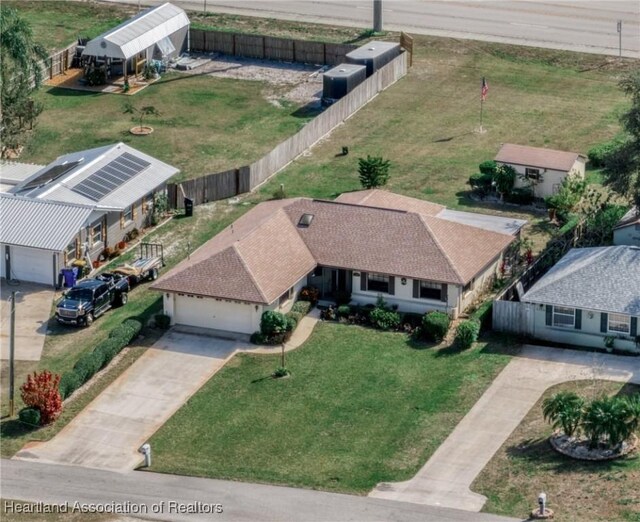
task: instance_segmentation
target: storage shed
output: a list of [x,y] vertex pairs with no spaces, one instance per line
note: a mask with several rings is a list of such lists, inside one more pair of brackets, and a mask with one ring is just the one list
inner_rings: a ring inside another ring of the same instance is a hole
[[190,22],[184,10],[170,3],[166,3],[157,7],[145,10],[127,21],[93,39],[88,42],[82,54],[84,59],[90,59],[100,60],[114,64],[126,64],[122,72],[125,76],[129,73],[137,73],[146,62],[153,59],[166,61],[179,55],[188,49],[188,35]]
[[336,100],[343,97],[359,84],[366,79],[366,68],[364,65],[350,64],[340,64],[324,73],[323,78],[323,99],[331,99]]
[[379,69],[388,63],[400,54],[400,46],[398,43],[378,41],[372,41],[352,51],[346,55],[347,62],[351,64],[357,64],[366,66],[366,77],[370,76]]

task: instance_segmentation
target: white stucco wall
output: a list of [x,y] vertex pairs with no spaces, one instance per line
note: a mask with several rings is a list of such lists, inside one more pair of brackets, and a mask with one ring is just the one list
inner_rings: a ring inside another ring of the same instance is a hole
[[307,279],[307,275],[306,275],[294,284],[293,291],[291,298],[280,305],[279,298],[269,305],[264,306],[263,309],[264,311],[269,310],[276,310],[282,313],[286,313],[290,311],[293,305],[296,300],[301,289],[306,285]]
[[614,239],[613,241],[614,245],[623,245],[640,246],[640,224],[634,224],[636,225],[631,225],[618,229],[614,230]]
[[459,309],[460,313],[464,312],[483,292],[487,285],[492,283],[494,277],[497,273],[502,257],[501,255],[499,258],[489,265],[486,270],[476,277],[471,289],[467,293],[462,293],[462,288],[458,287],[461,294],[460,296]]
[[634,340],[627,336],[623,339],[619,338],[617,333],[604,333],[600,332],[601,313],[596,311],[586,310],[582,310],[582,320],[581,329],[549,326],[546,325],[546,306],[537,304],[532,307],[534,307],[534,312],[533,337],[548,341],[569,344],[586,347],[597,348],[605,348],[604,341],[605,336],[611,336],[616,337],[614,344],[614,348],[621,350],[625,350],[635,352],[639,351]]
[[537,168],[541,172],[542,181],[534,185],[534,195],[538,198],[543,198],[555,194],[559,186],[569,173],[583,179],[585,175],[585,161],[579,157],[574,164],[569,172],[561,171],[550,169],[545,169],[533,166],[510,164],[518,174],[514,183],[514,188],[525,188],[531,184],[521,177],[525,175],[526,168]]

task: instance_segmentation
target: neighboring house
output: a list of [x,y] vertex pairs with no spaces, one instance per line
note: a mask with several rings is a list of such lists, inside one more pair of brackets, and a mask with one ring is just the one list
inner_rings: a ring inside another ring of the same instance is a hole
[[[150,224],[155,195],[165,189],[166,181],[180,171],[175,168],[122,143],[111,145],[65,155],[37,171],[12,188],[6,197],[1,199],[3,220],[0,235],[0,248],[13,244],[5,236],[5,226],[9,225],[31,231],[32,227],[67,228],[63,207],[91,209],[86,223],[73,222],[73,233],[64,246],[58,267],[69,266],[75,259],[96,260],[107,247],[114,247],[134,229],[142,229]],[[19,200],[33,200],[58,204],[59,212],[50,216],[53,222],[44,222],[44,215],[27,224],[21,209],[26,203],[8,204],[12,196],[20,196]],[[35,280],[17,272],[18,260],[13,258],[11,273],[3,265],[3,276],[28,281],[51,283],[51,278],[44,276],[44,264],[40,263],[37,268],[25,268],[26,274],[39,273]],[[40,249],[37,233],[23,237],[16,246]]]
[[[421,313],[431,310],[441,310],[455,317],[472,302],[493,278],[503,255],[517,238],[510,232],[494,232],[494,228],[513,229],[513,220],[494,216],[491,230],[459,223],[436,216],[445,209],[439,205],[378,190],[345,194],[333,202],[303,198],[278,200],[261,203],[201,247],[156,282],[151,288],[164,292],[164,310],[171,318],[171,323],[245,333],[251,333],[259,329],[261,315],[266,310],[289,311],[301,287],[310,284],[320,289],[322,299],[330,299],[338,292],[350,292],[352,302],[363,304],[375,303],[379,296],[402,311]],[[487,216],[479,216],[485,224]]]
[[[39,283],[56,286],[60,269],[65,266],[70,256],[75,258],[76,240],[84,228],[88,226],[94,213],[94,207],[23,197],[0,193],[0,250],[2,257],[0,264],[0,276],[5,278]],[[73,254],[69,256],[68,245],[73,245]]]
[[586,156],[578,153],[553,150],[549,149],[511,144],[503,144],[494,160],[499,164],[512,166],[518,172],[513,188],[522,188],[531,187],[536,198],[544,198],[557,193],[563,180],[569,176],[576,176],[583,180],[585,175]]
[[640,210],[636,207],[632,207],[621,219],[614,228],[613,235],[614,236],[613,243],[616,245],[623,245],[640,246]]
[[614,348],[628,350],[638,350],[638,319],[640,315],[640,248],[627,246],[603,247],[572,249],[522,297],[521,302],[532,304],[533,322],[531,333],[534,337],[550,341],[590,347],[605,348],[605,337],[614,337]]
[[84,49],[82,54],[83,58],[90,58],[100,60],[107,60],[113,68],[119,64],[119,70],[113,72],[126,76],[132,73],[138,74],[145,63],[152,59],[165,61],[176,57],[188,50],[188,35],[190,22],[183,9],[168,3],[145,10],[125,22],[89,41]]
[[45,166],[35,164],[14,162],[12,161],[0,161],[0,192],[7,192],[9,191],[39,170]]

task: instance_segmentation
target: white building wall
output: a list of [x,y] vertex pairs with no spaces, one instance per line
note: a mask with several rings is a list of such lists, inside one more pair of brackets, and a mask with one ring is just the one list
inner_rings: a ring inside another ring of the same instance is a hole
[[535,198],[544,198],[552,195],[556,193],[561,183],[569,174],[578,176],[580,179],[584,179],[585,173],[585,161],[579,157],[574,164],[571,170],[568,172],[550,169],[545,169],[533,166],[509,164],[515,169],[518,174],[514,183],[514,188],[524,188],[530,186],[529,182],[523,178],[526,172],[526,168],[535,168],[540,170],[542,181],[533,186]]

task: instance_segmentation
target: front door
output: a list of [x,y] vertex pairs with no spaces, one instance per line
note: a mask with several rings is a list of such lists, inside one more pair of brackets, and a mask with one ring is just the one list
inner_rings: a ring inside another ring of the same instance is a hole
[[332,272],[332,292],[334,295],[337,291],[341,292],[345,292],[350,291],[348,280],[348,271],[341,269],[333,269]]

